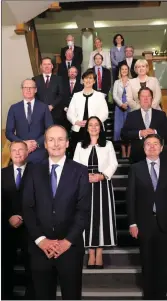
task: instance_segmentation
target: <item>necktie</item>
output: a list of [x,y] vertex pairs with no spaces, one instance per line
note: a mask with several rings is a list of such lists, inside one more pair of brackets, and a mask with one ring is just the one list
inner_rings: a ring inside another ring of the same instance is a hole
[[28,102],[27,105],[28,105],[27,116],[28,124],[32,123],[31,122],[32,114],[31,106],[31,102]]
[[102,80],[101,75],[100,68],[98,68],[98,90],[101,90],[102,86]]
[[150,125],[149,114],[149,113],[147,110],[145,113],[145,125],[146,129],[148,129]]
[[71,63],[69,61],[67,64],[67,68],[69,69],[71,67]]
[[72,94],[74,86],[74,83],[72,82],[70,82],[70,88],[71,94]]
[[45,84],[47,88],[49,87],[50,77],[49,75],[46,75],[46,80]]
[[52,192],[54,198],[56,193],[57,187],[57,177],[56,168],[60,165],[56,164],[54,164],[52,165],[51,174],[51,180]]
[[21,182],[21,171],[22,169],[21,168],[17,168],[18,173],[16,177],[16,186],[18,190]]
[[[150,173],[153,186],[155,192],[157,186],[158,180],[158,178],[154,167],[156,163],[155,162],[151,162],[151,169]],[[156,212],[156,207],[154,202],[153,208],[153,212]]]

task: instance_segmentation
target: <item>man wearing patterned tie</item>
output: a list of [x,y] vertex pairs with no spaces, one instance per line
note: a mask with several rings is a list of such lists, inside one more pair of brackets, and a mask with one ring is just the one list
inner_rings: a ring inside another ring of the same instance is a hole
[[[26,161],[28,154],[28,148],[26,143],[22,141],[12,142],[10,148],[10,153],[13,164],[7,167],[2,169],[1,177],[2,199],[1,206],[2,214],[2,280],[2,299],[9,300],[13,299],[13,270],[15,262],[17,249],[20,248],[24,259],[23,263],[26,270],[26,286],[30,284],[30,275],[28,275],[28,262],[27,239],[27,235],[25,229],[24,222],[22,214],[22,191],[26,175],[31,165],[27,164]],[[26,299],[33,298],[35,297],[31,295],[30,288],[26,292]]]
[[137,110],[133,111],[128,114],[122,130],[122,139],[126,141],[131,141],[131,152],[130,159],[132,163],[134,163],[144,159],[145,155],[143,147],[143,140],[147,135],[152,134],[157,134],[163,139],[167,142],[167,118],[165,112],[158,110],[152,108],[153,94],[152,90],[147,87],[145,88],[141,88],[138,93],[138,96],[140,103],[141,108]]
[[34,286],[37,300],[52,300],[56,299],[56,293],[57,281],[58,277],[62,295],[62,299],[67,300],[81,300],[82,272],[83,258],[84,254],[83,235],[84,230],[87,225],[90,206],[90,197],[89,184],[87,170],[84,166],[66,158],[65,153],[69,144],[68,135],[65,129],[61,126],[54,125],[47,130],[45,134],[45,146],[49,155],[49,159],[41,164],[34,165],[26,179],[25,187],[23,197],[23,215],[30,237],[29,249],[31,254],[31,266]]
[[167,157],[162,159],[160,156],[163,148],[163,140],[156,134],[149,134],[144,140],[144,151],[146,155],[146,159],[131,166],[128,180],[127,199],[127,204],[130,229],[130,233],[132,237],[139,239],[141,259],[142,269],[142,283],[144,299],[147,300],[165,300],[167,291]]
[[103,58],[103,57],[100,53],[96,53],[98,54],[95,54],[94,59],[95,66],[93,68],[94,72],[96,73],[97,77],[95,84],[93,86],[94,90],[100,91],[101,92],[105,94],[106,102],[108,99],[108,94],[110,90],[111,86],[111,75],[110,70],[102,66]]
[[31,79],[27,79],[22,82],[21,86],[23,95],[23,100],[11,106],[8,113],[6,127],[6,136],[9,141],[24,141],[28,148],[28,153],[29,153],[27,161],[34,163],[42,161],[47,155],[46,151],[44,147],[44,133],[47,128],[53,124],[52,117],[47,105],[35,98],[35,94],[37,90],[35,82]]

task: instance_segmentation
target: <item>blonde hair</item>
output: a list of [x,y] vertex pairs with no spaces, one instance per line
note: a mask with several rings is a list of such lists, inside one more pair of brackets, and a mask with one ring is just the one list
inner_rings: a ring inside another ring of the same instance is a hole
[[147,70],[147,74],[149,71],[149,66],[147,60],[143,59],[138,59],[135,64],[134,67],[135,72],[138,74],[137,71],[137,67],[140,65],[145,65]]
[[119,71],[118,77],[120,80],[122,76],[121,75],[121,69],[124,65],[125,66],[128,68],[128,74],[127,75],[130,80],[132,77],[131,75],[129,66],[126,64],[124,64],[120,66]]
[[97,37],[95,37],[94,42],[95,43],[98,39],[101,43],[102,42],[101,38]]

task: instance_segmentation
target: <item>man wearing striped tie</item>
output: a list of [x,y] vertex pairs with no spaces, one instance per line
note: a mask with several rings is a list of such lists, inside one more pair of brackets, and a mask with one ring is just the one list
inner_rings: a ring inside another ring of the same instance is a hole
[[146,155],[146,159],[137,163],[132,165],[129,173],[127,195],[127,205],[130,229],[130,233],[132,237],[139,239],[141,259],[142,269],[142,281],[144,300],[161,300],[166,299],[167,287],[167,157],[161,158],[160,154],[163,148],[163,140],[156,134],[149,134],[144,140],[144,151]]
[[[27,237],[25,229],[24,222],[22,215],[22,191],[25,179],[26,174],[31,165],[26,163],[26,161],[28,154],[28,147],[26,143],[21,141],[11,142],[10,150],[11,158],[13,164],[7,167],[2,169],[2,225],[2,299],[7,300],[13,299],[13,270],[16,259],[16,253],[18,248],[21,248],[22,253],[24,261],[23,262],[26,271],[27,277],[26,276],[27,281],[26,285],[29,286],[30,282],[29,283],[30,278],[28,273],[28,260],[27,241]],[[26,299],[32,299],[35,297],[31,295],[30,288],[26,292]]]

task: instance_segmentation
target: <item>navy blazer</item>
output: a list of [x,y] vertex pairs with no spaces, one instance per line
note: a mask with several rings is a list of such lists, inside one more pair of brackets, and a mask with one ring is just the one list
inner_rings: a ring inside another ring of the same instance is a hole
[[38,248],[35,244],[35,240],[41,236],[45,236],[50,239],[62,239],[66,238],[68,240],[74,245],[78,245],[83,247],[83,237],[82,235],[88,221],[88,214],[90,211],[91,198],[90,187],[88,177],[88,172],[87,167],[68,159],[66,159],[61,175],[55,198],[52,194],[51,183],[48,160],[43,161],[41,164],[35,164],[27,175],[23,193],[23,217],[31,239],[30,246],[30,250],[37,250]]
[[39,147],[33,152],[29,154],[28,161],[35,162],[43,160],[46,154],[44,147],[44,134],[46,129],[53,124],[53,120],[50,112],[47,105],[43,103],[36,99],[35,100],[32,116],[32,120],[29,126],[25,113],[24,106],[24,101],[21,101],[11,106],[8,113],[6,127],[6,137],[10,142],[14,141],[33,140],[37,141]]

